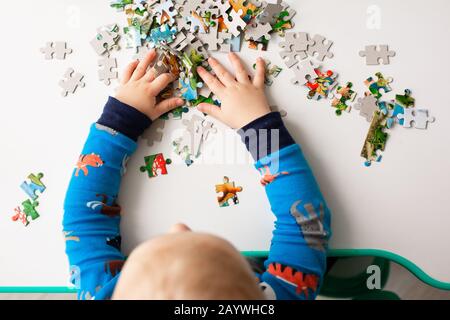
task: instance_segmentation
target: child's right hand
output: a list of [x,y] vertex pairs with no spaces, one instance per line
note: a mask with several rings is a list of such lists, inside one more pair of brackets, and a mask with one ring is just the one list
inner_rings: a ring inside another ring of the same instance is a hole
[[165,113],[170,111],[175,108],[186,104],[183,99],[175,97],[167,99],[157,103],[157,96],[172,82],[177,78],[168,72],[155,77],[153,69],[148,70],[149,66],[156,60],[157,54],[155,50],[151,50],[143,60],[139,61],[137,60],[129,64],[124,73],[121,84],[116,93],[116,99],[136,109],[144,114],[153,121]]
[[231,75],[216,59],[212,58],[208,61],[216,76],[213,75],[200,66],[197,70],[199,75],[210,89],[221,101],[221,107],[210,104],[204,103],[198,105],[198,110],[213,117],[234,129],[239,129],[253,121],[271,112],[264,90],[265,88],[265,61],[259,57],[256,64],[256,73],[252,82],[248,74],[239,57],[235,53],[230,53],[229,58],[236,72],[235,76]]

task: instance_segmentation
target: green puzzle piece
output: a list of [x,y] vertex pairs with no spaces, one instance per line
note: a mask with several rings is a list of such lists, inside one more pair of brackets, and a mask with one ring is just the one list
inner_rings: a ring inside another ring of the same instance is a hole
[[407,89],[405,90],[405,95],[396,95],[396,101],[402,106],[406,108],[413,107],[414,107],[415,101],[415,100],[411,95],[411,90]]
[[35,201],[27,200],[23,202],[22,201],[23,211],[27,217],[31,217],[32,220],[36,220],[40,215],[39,214],[36,210],[36,208],[39,204],[39,202]]

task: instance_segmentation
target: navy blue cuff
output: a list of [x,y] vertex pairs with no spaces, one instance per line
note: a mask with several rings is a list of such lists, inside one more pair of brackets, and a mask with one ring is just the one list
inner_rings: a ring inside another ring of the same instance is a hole
[[137,141],[138,137],[153,123],[145,114],[130,106],[121,102],[113,97],[109,97],[108,101],[105,106],[102,114],[100,118],[97,122],[99,124],[110,128],[126,136],[135,141]]
[[259,160],[290,145],[295,144],[294,140],[283,123],[281,116],[279,112],[272,112],[253,121],[237,131],[255,161]]

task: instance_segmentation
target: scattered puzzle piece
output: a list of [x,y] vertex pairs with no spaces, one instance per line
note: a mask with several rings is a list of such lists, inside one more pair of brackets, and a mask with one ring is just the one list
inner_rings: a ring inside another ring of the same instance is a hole
[[329,70],[324,73],[319,69],[321,68],[316,68],[315,71],[316,77],[307,76],[308,81],[306,85],[310,90],[308,93],[307,98],[310,99],[319,100],[323,98],[329,98],[333,89],[337,84],[336,79],[337,75],[334,71]]
[[405,88],[404,95],[396,95],[396,102],[400,104],[401,106],[405,108],[414,107],[415,103],[415,99],[411,96],[411,90]]
[[64,76],[66,79],[59,82],[60,87],[63,87],[62,96],[65,97],[69,94],[67,93],[75,93],[76,89],[79,87],[83,88],[84,86],[85,88],[85,83],[82,81],[84,77],[84,75],[75,72],[73,68],[69,68],[66,72]]
[[435,118],[433,117],[428,116],[428,110],[423,109],[407,108],[409,109],[404,109],[404,112],[397,115],[398,120],[403,120],[403,127],[408,128],[412,127],[412,123],[414,123],[414,127],[417,129],[423,129],[421,130],[427,129],[427,125],[430,121],[431,123],[435,121]]
[[141,137],[141,139],[146,140],[148,146],[151,147],[153,146],[155,142],[161,142],[163,137],[163,130],[165,126],[165,121],[160,119],[154,121],[150,127],[150,128],[145,131]]
[[265,6],[259,15],[257,16],[257,20],[261,23],[265,23],[272,24],[283,9],[284,9],[282,3],[281,5],[281,0],[275,0]]
[[45,59],[49,60],[54,59],[64,60],[66,57],[66,55],[70,54],[74,51],[71,49],[67,48],[67,43],[65,42],[47,42],[46,47],[40,49],[41,53],[45,54]]
[[115,46],[118,40],[119,36],[116,26],[114,26],[110,28],[110,32],[104,29],[99,31],[97,35],[96,35],[94,39],[92,39],[90,43],[95,52],[100,56],[104,54],[109,51],[109,50]]
[[373,118],[374,114],[378,109],[377,99],[372,95],[370,94],[366,94],[364,98],[359,98],[358,101],[359,102],[354,105],[355,110],[360,110],[360,115],[364,117],[368,122],[371,122]]
[[308,33],[299,32],[301,33],[290,32],[285,34],[285,42],[280,42],[279,46],[285,50],[280,52],[280,55],[284,60],[287,67],[290,68],[298,63],[297,56],[302,60],[307,58],[307,51],[309,46],[314,44],[314,41],[309,39]]
[[384,93],[388,93],[392,91],[392,89],[389,84],[393,82],[393,78],[389,77],[385,78],[381,72],[379,72],[374,75],[379,79],[376,82],[373,78],[373,77],[368,78],[364,83],[368,88],[371,94],[375,96],[379,100],[382,96],[381,90],[385,91],[384,92]]
[[365,51],[361,51],[360,50],[359,55],[366,58],[366,64],[369,65],[379,65],[381,60],[384,65],[386,65],[390,63],[389,57],[395,57],[396,53],[397,52],[393,51],[389,51],[388,46],[389,45],[380,45],[379,48],[375,45],[365,46]]
[[38,197],[36,193],[37,192],[41,193],[42,194],[46,189],[45,185],[43,184],[41,180],[44,176],[41,172],[37,176],[33,174],[29,174],[28,178],[31,182],[29,183],[25,181],[21,184],[21,188],[32,200],[36,200]]
[[23,212],[22,211],[20,207],[17,207],[14,209],[15,213],[13,217],[12,215],[12,221],[21,221],[24,226],[28,226],[30,222],[27,215]]
[[356,92],[352,90],[353,84],[350,82],[346,82],[348,83],[344,86],[338,86],[336,92],[336,94],[331,104],[332,107],[336,108],[335,114],[339,116],[342,115],[342,112],[350,112],[351,108],[351,106],[347,104],[354,101],[356,97]]
[[314,45],[309,45],[307,52],[312,57],[316,56],[317,60],[324,61],[325,57],[332,59],[334,55],[330,51],[331,45],[332,47],[333,42],[320,35],[315,35],[312,40],[314,41]]
[[378,152],[384,151],[388,137],[388,134],[384,132],[385,124],[385,116],[379,111],[374,112],[372,121],[366,138],[364,144],[363,148],[361,152],[361,157],[366,159],[365,165],[369,167],[373,161],[381,162],[381,156]]
[[39,216],[39,214],[36,210],[36,208],[39,204],[39,202],[35,201],[27,200],[23,202],[22,201],[23,211],[28,218],[29,216],[32,220],[36,220]]
[[295,78],[291,79],[292,84],[299,84],[303,85],[307,83],[308,81],[307,77],[308,77],[310,81],[316,79],[317,77],[316,71],[313,65],[310,60],[306,60],[302,62],[301,62],[293,67],[293,70],[295,74]]
[[155,177],[159,175],[167,175],[168,173],[167,169],[167,165],[169,165],[173,162],[169,159],[165,159],[163,154],[159,153],[154,155],[148,156],[144,158],[145,164],[145,166],[142,166],[140,169],[141,172],[147,172],[149,178],[151,178]]
[[245,34],[245,40],[252,40],[257,41],[264,37],[266,41],[271,39],[270,33],[272,30],[271,24],[267,23],[255,23],[248,26],[246,31]]
[[243,191],[243,187],[236,187],[234,182],[230,182],[229,178],[225,176],[223,180],[223,184],[219,184],[215,186],[216,193],[222,193],[222,195],[217,197],[217,201],[218,201],[220,207],[226,207],[230,206],[230,200],[233,202],[231,203],[235,205],[239,204],[239,200],[237,194],[238,193]]
[[112,78],[113,79],[117,79],[118,77],[118,72],[113,70],[117,68],[117,60],[114,58],[106,58],[98,61],[98,63],[99,67],[103,67],[102,69],[98,71],[99,79],[101,81],[103,81],[108,87],[111,83]]

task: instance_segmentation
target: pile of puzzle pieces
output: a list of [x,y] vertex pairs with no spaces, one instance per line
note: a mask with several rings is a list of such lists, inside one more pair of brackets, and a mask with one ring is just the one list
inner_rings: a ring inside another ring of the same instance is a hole
[[[202,65],[208,69],[207,61],[211,51],[229,52],[234,51],[240,51],[242,40],[247,41],[250,48],[261,50],[266,50],[273,32],[281,34],[293,27],[292,19],[297,13],[280,0],[270,0],[266,2],[255,0],[150,0],[146,1],[114,0],[109,4],[118,11],[124,13],[126,17],[126,26],[122,28],[126,48],[135,50],[135,58],[141,58],[152,48],[169,53],[173,58],[168,60],[171,65],[179,64],[176,75],[179,79],[178,86],[173,90],[187,100],[187,106],[194,106],[206,100],[219,104],[208,89],[201,82],[196,72],[197,66]],[[109,54],[112,48],[119,48],[117,40],[120,32],[114,25],[108,29],[98,30],[97,36],[90,42],[99,55]],[[178,119],[189,110],[185,107],[177,109],[170,113]],[[156,65],[168,67],[168,61],[163,63],[159,60]],[[115,64],[107,64],[107,71],[111,70],[110,66]],[[277,74],[278,70],[272,70],[271,74]],[[106,81],[112,79],[106,76]],[[166,120],[170,115],[165,115]]]
[[359,111],[361,116],[365,118],[371,125],[361,152],[361,156],[366,159],[365,165],[370,166],[373,161],[380,162],[382,157],[381,153],[384,149],[389,135],[386,131],[394,127],[397,123],[404,128],[426,129],[429,122],[434,122],[435,118],[429,115],[429,111],[425,109],[417,109],[415,106],[415,100],[412,96],[411,90],[408,89],[404,90],[404,94],[399,94],[395,95],[395,99],[390,101],[382,101],[383,92],[388,93],[392,91],[390,84],[393,80],[392,78],[385,78],[381,72],[376,73],[377,81],[372,76],[364,82],[368,89],[363,98],[359,98],[354,108]]
[[38,191],[41,195],[46,189],[46,186],[42,183],[43,173],[36,174],[38,175],[32,174],[28,175],[28,181],[24,181],[20,186],[20,187],[26,194],[30,198],[22,202],[21,206],[17,206],[14,210],[14,216],[12,216],[12,221],[16,221],[20,222],[25,226],[29,226],[30,222],[35,220],[39,218],[39,214],[35,208],[40,204],[37,200],[39,196],[37,195]]
[[[174,119],[179,120],[189,112],[190,108],[204,102],[215,104],[220,106],[220,102],[202,82],[196,71],[198,65],[210,70],[207,60],[213,51],[225,52],[240,51],[243,40],[247,41],[249,49],[266,50],[273,33],[283,34],[294,26],[292,19],[297,13],[280,0],[272,0],[265,2],[254,0],[151,0],[146,1],[112,0],[109,5],[125,15],[126,24],[122,29],[116,24],[97,29],[97,34],[91,41],[92,48],[103,59],[98,63],[105,68],[99,74],[101,80],[108,84],[116,77],[116,60],[110,57],[112,52],[121,48],[120,39],[123,38],[123,47],[132,50],[136,59],[141,59],[154,47],[159,55],[152,67],[156,75],[167,72],[172,73],[178,80],[173,87],[169,86],[161,95],[162,99],[173,96],[180,96],[186,100],[186,105],[175,109],[160,118],[164,120]],[[209,134],[216,130],[211,123],[194,115],[190,120],[183,120],[186,130],[183,136],[173,141],[175,151],[189,167],[201,153],[201,149]],[[143,137],[149,146],[162,141],[164,126],[159,120],[157,125],[148,130]],[[270,86],[282,70],[268,61],[266,84]]]
[[[339,85],[336,74],[333,70],[322,71],[322,67],[314,64],[312,58],[323,61],[327,58],[332,58],[334,54],[330,51],[333,42],[320,35],[316,35],[311,38],[307,32],[287,32],[283,41],[279,45],[282,49],[279,54],[284,61],[286,66],[292,70],[295,77],[290,81],[294,84],[298,84],[308,88],[307,98],[316,100],[325,99],[331,99],[331,105],[335,110],[336,115],[340,116],[345,112],[350,112],[352,108],[351,104],[355,99],[357,94],[353,89],[353,82],[348,82],[344,85]],[[388,137],[387,129],[391,129],[396,123],[406,128],[414,127],[418,129],[426,129],[428,123],[435,121],[434,117],[430,116],[427,109],[415,109],[415,99],[411,97],[411,90],[407,89],[404,95],[396,95],[395,100],[385,101],[380,100],[384,93],[388,93],[392,91],[390,84],[394,79],[385,77],[379,72],[375,74],[376,80],[372,77],[366,79],[364,83],[368,88],[363,97],[358,99],[357,103],[353,106],[366,121],[372,122],[365,140],[361,155],[366,160],[365,165],[370,166],[373,161],[379,162],[382,158],[381,153],[385,148]],[[359,55],[366,58],[366,65],[390,64],[389,58],[397,54],[386,45],[372,46],[366,46],[365,51],[360,51]]]

